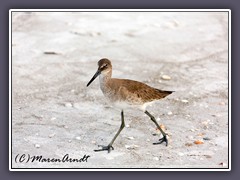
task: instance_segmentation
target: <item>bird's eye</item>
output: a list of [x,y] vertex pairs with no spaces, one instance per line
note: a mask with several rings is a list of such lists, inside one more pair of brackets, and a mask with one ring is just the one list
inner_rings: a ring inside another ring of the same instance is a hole
[[102,69],[107,67],[109,65],[105,64],[101,67]]

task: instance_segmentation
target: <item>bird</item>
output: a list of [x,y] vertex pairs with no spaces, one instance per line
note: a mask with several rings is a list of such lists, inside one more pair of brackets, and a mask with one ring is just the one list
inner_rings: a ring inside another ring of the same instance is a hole
[[103,58],[98,61],[98,68],[96,72],[89,82],[87,83],[87,87],[99,76],[100,87],[105,97],[114,105],[119,108],[121,108],[121,123],[120,127],[115,135],[111,141],[108,145],[98,145],[98,149],[94,150],[95,152],[104,151],[108,151],[109,154],[111,150],[114,150],[113,145],[114,142],[125,126],[124,115],[124,109],[131,107],[135,107],[143,111],[157,127],[160,131],[163,137],[157,142],[153,143],[154,145],[163,143],[164,142],[168,145],[167,135],[162,129],[157,122],[154,116],[146,110],[147,106],[155,101],[162,99],[169,95],[175,91],[170,91],[160,90],[138,81],[133,80],[125,79],[112,78],[112,64],[110,60],[106,58]]

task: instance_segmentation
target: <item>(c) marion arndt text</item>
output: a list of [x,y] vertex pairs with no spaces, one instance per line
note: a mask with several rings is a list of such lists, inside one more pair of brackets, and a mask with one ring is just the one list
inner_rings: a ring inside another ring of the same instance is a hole
[[70,154],[66,154],[61,158],[48,158],[44,157],[41,155],[33,155],[33,156],[29,154],[17,154],[15,158],[15,162],[18,163],[30,163],[34,162],[47,163],[59,162],[64,163],[78,163],[87,162],[87,161],[90,156],[91,155],[85,155],[79,158],[72,158],[68,155]]

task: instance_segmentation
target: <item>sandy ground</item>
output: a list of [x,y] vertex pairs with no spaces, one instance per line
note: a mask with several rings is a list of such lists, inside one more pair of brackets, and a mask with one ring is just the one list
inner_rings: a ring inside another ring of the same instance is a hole
[[[161,12],[155,13],[146,12],[138,13],[114,12],[110,13],[102,12],[84,12],[32,13],[14,12],[12,18],[12,144],[12,168],[19,168],[151,168],[228,168],[228,18],[227,13],[222,12],[208,13]],[[106,101],[100,89],[98,80],[94,81],[89,88],[85,86],[97,69],[97,61],[105,56],[113,62],[113,77],[138,80],[156,88],[176,91],[163,100],[157,102],[148,109],[166,129],[169,136],[169,146],[151,144],[159,140],[160,135],[155,126],[143,112],[135,109],[125,110],[125,120],[127,125],[113,145],[115,150],[110,153],[92,151],[98,148],[98,144],[107,145],[117,131],[120,125],[120,110],[113,107]],[[86,162],[76,163],[62,162],[15,162],[22,154],[26,154],[26,159],[30,156],[41,155],[45,158],[61,158],[66,154],[75,159],[79,159],[85,155],[90,155]],[[169,80],[163,79],[163,75],[171,76]],[[198,140],[204,144],[194,144]]]

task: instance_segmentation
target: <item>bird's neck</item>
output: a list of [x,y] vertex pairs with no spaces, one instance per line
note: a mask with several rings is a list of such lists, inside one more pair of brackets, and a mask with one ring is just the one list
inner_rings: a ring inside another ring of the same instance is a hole
[[103,74],[105,73],[101,73],[99,77],[100,86],[102,90],[105,88],[107,83],[111,80],[112,73],[110,70],[110,72]]

